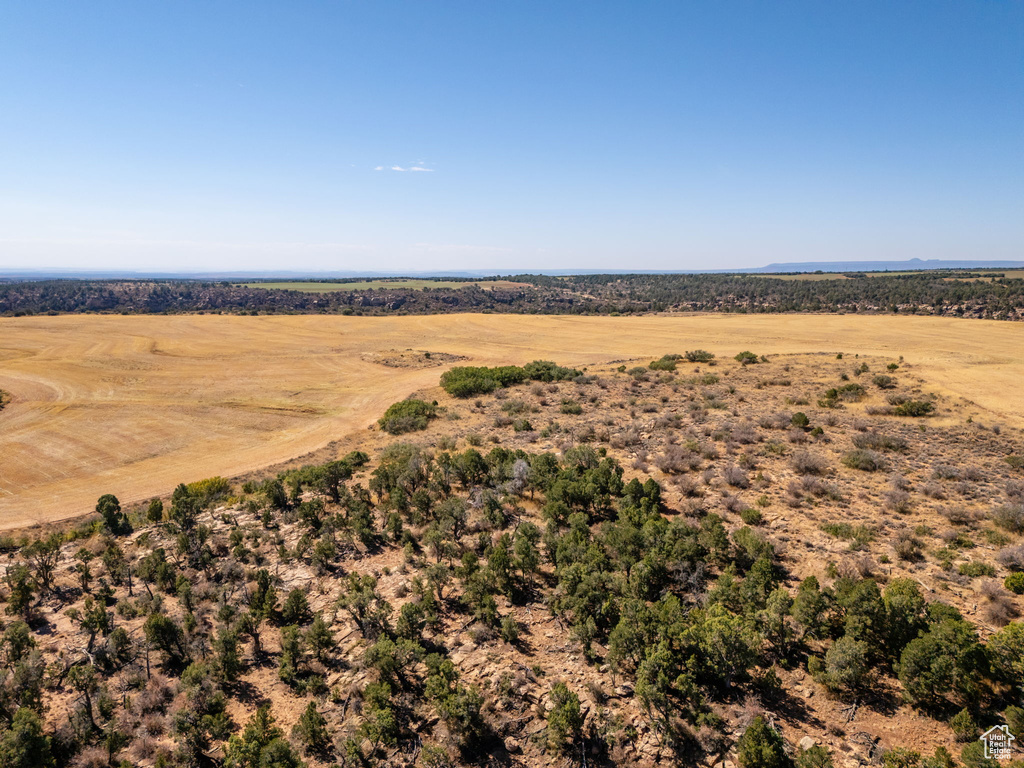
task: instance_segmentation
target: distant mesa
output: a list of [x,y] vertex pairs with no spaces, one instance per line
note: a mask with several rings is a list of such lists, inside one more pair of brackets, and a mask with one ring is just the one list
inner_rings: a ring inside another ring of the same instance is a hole
[[770,273],[827,272],[864,272],[921,270],[970,269],[1015,269],[1024,268],[1024,261],[1006,261],[986,260],[970,261],[933,259],[929,260],[915,258],[905,261],[869,261],[823,262],[775,263],[762,267],[734,271],[741,272]]

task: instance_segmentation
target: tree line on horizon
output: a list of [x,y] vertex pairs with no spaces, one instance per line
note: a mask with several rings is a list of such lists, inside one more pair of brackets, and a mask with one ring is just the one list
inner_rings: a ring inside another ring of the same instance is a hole
[[0,316],[78,313],[154,314],[167,313],[212,312],[251,314],[428,314],[466,312],[603,315],[667,312],[791,313],[818,312],[924,314],[1011,320],[1024,319],[1024,279],[1001,277],[983,280],[973,273],[938,271],[907,274],[851,274],[827,280],[797,280],[754,274],[604,274],[565,276],[518,275],[509,280],[527,285],[486,289],[473,285],[417,289],[389,287],[321,293],[251,287],[231,283],[188,280],[50,280],[0,283]]

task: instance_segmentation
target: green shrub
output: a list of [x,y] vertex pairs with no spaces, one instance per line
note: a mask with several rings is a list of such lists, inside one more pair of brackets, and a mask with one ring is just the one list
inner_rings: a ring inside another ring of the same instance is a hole
[[975,578],[983,576],[993,576],[995,573],[994,567],[988,564],[976,561],[960,564],[959,571],[960,575],[966,576],[971,578]]
[[851,542],[850,549],[857,550],[862,549],[868,545],[874,538],[874,533],[871,529],[864,525],[853,526],[852,524],[846,522],[836,523],[829,523],[827,522],[820,525],[821,530],[827,534],[836,538],[847,540]]
[[883,768],[917,768],[920,764],[921,754],[908,748],[901,747],[897,747],[884,753],[882,760]]
[[1006,708],[1003,713],[1003,718],[1013,734],[1020,734],[1024,735],[1024,708],[1012,705]]
[[440,382],[442,387],[450,394],[456,397],[464,398],[479,394],[487,394],[500,387],[506,387],[521,383],[527,379],[526,371],[522,368],[515,366],[504,366],[491,368],[472,366],[462,366],[453,368],[443,374]]
[[506,413],[513,416],[525,413],[529,410],[529,405],[524,401],[516,399],[511,399],[502,404],[501,410]]
[[763,521],[763,516],[759,510],[751,508],[747,508],[742,510],[740,513],[741,519],[746,525],[761,525]]
[[513,422],[512,427],[515,432],[523,432],[532,431],[533,429],[531,422],[527,419],[518,419]]
[[575,379],[582,375],[582,372],[576,369],[559,366],[553,362],[542,360],[535,360],[524,367],[524,374],[529,380],[548,382]]
[[522,383],[530,377],[524,368],[517,366],[500,366],[489,369],[490,375],[503,387],[511,386]]
[[848,402],[856,402],[863,398],[866,394],[866,390],[861,384],[855,383],[849,383],[836,388],[836,394],[838,398]]
[[810,423],[809,419],[805,413],[801,412],[795,412],[791,419],[791,423],[794,427],[801,428],[807,428]]
[[829,388],[823,395],[823,397],[818,400],[818,406],[824,408],[835,408],[839,407],[838,397],[838,390],[834,388]]
[[327,755],[331,747],[331,739],[325,718],[318,710],[315,702],[310,701],[307,707],[292,730],[292,737],[301,744],[307,755]]
[[551,690],[552,709],[547,713],[547,728],[548,746],[551,751],[560,753],[566,751],[572,742],[576,740],[581,733],[583,724],[583,717],[579,697],[562,682],[557,682]]
[[907,401],[897,405],[894,410],[894,414],[898,416],[917,417],[927,416],[933,412],[934,406],[931,402],[925,401],[921,401],[907,400]]
[[6,768],[52,768],[55,764],[51,746],[51,739],[44,731],[42,721],[38,714],[27,706],[22,706],[16,710],[9,728],[5,728],[0,738],[0,753],[4,758]]
[[677,361],[680,356],[678,355],[666,355],[658,360],[655,360],[650,363],[648,367],[653,370],[668,371],[675,371],[677,366]]
[[435,405],[416,399],[410,399],[395,403],[388,408],[384,414],[378,421],[380,428],[384,431],[394,435],[426,429],[430,420],[437,416],[437,409]]
[[815,745],[806,750],[801,749],[797,754],[795,762],[797,768],[834,768],[834,763],[831,755],[826,748],[820,745]]
[[514,645],[517,642],[519,637],[519,625],[511,615],[506,615],[501,622],[501,626],[500,633],[504,641]]
[[[916,706],[945,705],[947,694],[954,693],[965,699],[978,694],[978,671],[986,656],[979,642],[975,628],[956,614],[943,618],[905,646],[895,669],[907,699]],[[937,613],[937,609],[929,608],[930,613]]]
[[189,495],[196,499],[202,506],[205,506],[213,501],[228,495],[232,492],[232,487],[229,481],[222,477],[218,476],[190,483],[186,485]]
[[897,383],[893,377],[886,375],[876,375],[872,380],[875,385],[876,386],[881,389],[892,389],[896,387]]
[[884,458],[876,452],[868,449],[857,449],[847,454],[843,457],[842,462],[845,466],[863,471],[872,472],[884,469],[886,465]]
[[963,743],[972,741],[978,737],[979,729],[977,724],[969,711],[965,708],[951,718],[949,722],[950,727],[957,741]]
[[561,404],[560,412],[564,414],[573,415],[577,415],[581,414],[583,410],[580,404],[572,400],[563,400]]
[[901,452],[907,450],[908,446],[907,441],[901,437],[882,434],[877,432],[870,431],[857,434],[853,437],[853,443],[856,448],[863,449],[869,449]]
[[443,374],[440,382],[445,391],[454,397],[465,398],[480,394],[487,394],[501,387],[508,387],[530,380],[547,382],[574,379],[582,375],[581,371],[560,366],[550,361],[536,360],[523,367],[515,366],[503,366],[491,368],[476,366],[461,366],[452,368]]
[[869,654],[869,647],[867,642],[854,639],[848,636],[843,636],[834,642],[828,649],[823,663],[816,666],[816,673],[813,678],[834,694],[847,694],[861,689],[870,678],[871,668],[868,662]]
[[748,351],[744,351],[736,355],[734,359],[744,365],[755,364],[759,363],[759,358],[755,353]]
[[1024,572],[1018,572],[1008,575],[1004,581],[1005,588],[1015,594],[1019,595],[1024,594]]
[[961,759],[965,768],[1000,768],[1000,762],[993,758],[987,758],[985,755],[985,746],[980,740],[966,744],[961,753]]
[[286,625],[298,625],[303,624],[312,619],[312,613],[304,591],[298,587],[290,591],[281,610],[281,620]]
[[492,373],[492,369],[484,367],[460,366],[446,371],[441,377],[440,384],[452,397],[467,398],[479,394],[486,394],[492,392],[500,386],[500,382]]
[[780,734],[766,722],[763,716],[758,715],[740,738],[737,745],[737,762],[741,768],[785,768],[791,764],[789,759],[785,752],[783,740]]
[[891,750],[882,756],[882,768],[956,768],[956,763],[945,746],[936,746],[935,753],[932,757],[922,759],[920,752],[915,752],[902,746],[897,746],[896,750]]
[[690,351],[685,351],[685,359],[691,363],[711,363],[715,358],[714,354],[702,349]]

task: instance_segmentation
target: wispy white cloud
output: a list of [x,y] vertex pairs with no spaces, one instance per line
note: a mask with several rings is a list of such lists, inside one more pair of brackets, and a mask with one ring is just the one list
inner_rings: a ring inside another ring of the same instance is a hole
[[[389,170],[397,172],[434,172],[435,169],[427,167],[424,161],[418,161],[414,164],[406,167],[399,165],[393,165],[388,168]],[[381,171],[385,170],[385,166],[376,166],[374,170]]]

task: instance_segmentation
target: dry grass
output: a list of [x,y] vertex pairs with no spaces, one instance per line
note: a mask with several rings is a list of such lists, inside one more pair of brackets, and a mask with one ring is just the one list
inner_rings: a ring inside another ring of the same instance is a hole
[[904,354],[932,391],[969,397],[978,407],[964,414],[990,422],[1022,423],[1024,400],[1017,384],[1024,370],[1018,351],[1019,327],[1009,323],[929,317],[689,315],[621,318],[460,314],[404,317],[70,316],[0,319],[0,387],[14,396],[0,416],[0,529],[74,516],[90,509],[99,495],[112,491],[126,502],[168,492],[175,484],[214,475],[233,476],[295,457],[366,428],[394,401],[436,384],[441,368],[393,368],[363,359],[384,350],[413,348],[464,356],[476,364],[522,363],[540,357],[579,367],[705,347],[724,359],[747,347],[763,354],[843,351],[852,367],[855,353],[895,358]]

